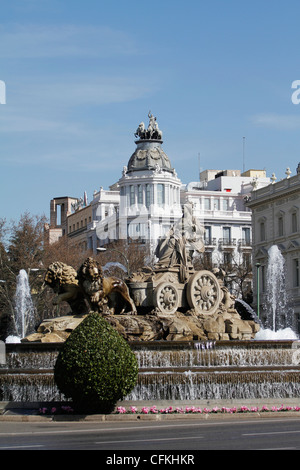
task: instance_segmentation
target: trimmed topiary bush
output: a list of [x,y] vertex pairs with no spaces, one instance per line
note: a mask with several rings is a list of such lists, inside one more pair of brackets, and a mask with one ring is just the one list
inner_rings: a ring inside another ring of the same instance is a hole
[[102,317],[97,313],[92,312],[75,328],[64,344],[57,358],[54,369],[54,379],[59,390],[68,398],[72,399],[74,409],[78,412],[87,413],[107,413],[113,411],[117,401],[125,397],[135,386],[138,373],[138,365],[136,357],[123,337]]

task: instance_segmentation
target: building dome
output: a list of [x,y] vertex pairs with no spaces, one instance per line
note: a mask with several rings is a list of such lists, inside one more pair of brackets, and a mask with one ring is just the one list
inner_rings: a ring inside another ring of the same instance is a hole
[[164,170],[173,171],[170,161],[168,157],[161,147],[161,142],[150,140],[145,140],[143,141],[136,141],[137,147],[135,151],[131,157],[128,163],[128,172],[140,170],[145,170],[159,168]]
[[163,142],[162,139],[162,133],[159,128],[155,117],[154,118],[150,111],[148,114],[149,122],[147,130],[143,122],[140,124],[135,134],[136,137],[139,137],[139,140],[135,141],[137,147],[135,151],[132,155],[128,163],[127,172],[143,170],[147,170],[160,169],[172,172],[174,171],[171,165],[169,158],[163,150],[161,146]]

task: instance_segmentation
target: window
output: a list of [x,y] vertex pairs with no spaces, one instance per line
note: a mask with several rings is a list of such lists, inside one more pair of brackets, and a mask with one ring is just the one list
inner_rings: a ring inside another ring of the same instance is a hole
[[299,287],[299,280],[300,282],[299,273],[299,259],[293,259],[293,287]]
[[224,265],[228,265],[227,266],[231,265],[232,261],[232,257],[231,252],[224,252],[223,256],[224,258]]
[[247,269],[251,266],[251,259],[252,261],[251,253],[243,253],[243,257],[242,262],[243,267]]
[[211,227],[209,226],[205,226],[204,239],[206,244],[211,244]]
[[151,184],[147,184],[146,187],[146,207],[149,208],[153,202],[153,189]]
[[284,235],[284,231],[283,216],[279,216],[278,221],[278,236],[280,236],[280,237]]
[[134,205],[135,203],[135,189],[134,185],[130,185],[130,205]]
[[231,228],[229,227],[223,227],[223,240],[224,244],[225,244],[229,245],[231,240]]
[[165,188],[164,184],[157,184],[157,204],[161,206],[164,205],[165,201]]
[[204,201],[204,209],[206,210],[210,210],[211,206],[211,202],[209,198],[205,198]]
[[265,228],[265,222],[261,222],[260,225],[260,241],[265,241],[266,237]]
[[142,185],[138,185],[138,204],[143,204],[143,189]]
[[298,227],[297,214],[296,212],[293,212],[291,216],[292,218],[292,233],[294,233],[298,231]]
[[223,199],[223,211],[228,211],[229,209],[229,199]]
[[250,233],[250,229],[249,227],[245,227],[243,228],[242,229],[242,242],[244,246],[249,246],[251,243]]

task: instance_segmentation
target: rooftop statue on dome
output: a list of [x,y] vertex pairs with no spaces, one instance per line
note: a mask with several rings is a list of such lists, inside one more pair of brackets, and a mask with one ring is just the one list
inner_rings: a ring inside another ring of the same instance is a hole
[[146,130],[144,122],[141,122],[138,127],[134,135],[142,140],[162,140],[162,131],[158,128],[157,118],[153,116],[153,115],[150,110],[148,114],[149,120],[149,124],[147,129]]

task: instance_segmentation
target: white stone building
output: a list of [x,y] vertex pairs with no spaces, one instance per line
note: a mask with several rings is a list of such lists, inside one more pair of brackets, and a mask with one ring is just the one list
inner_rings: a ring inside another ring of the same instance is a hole
[[95,253],[96,253],[97,247],[103,246],[111,241],[118,239],[118,228],[117,224],[120,202],[120,195],[119,190],[104,190],[102,186],[99,191],[94,191],[93,198],[90,204],[92,209],[92,221],[87,227],[87,231],[86,235],[88,240],[87,247]]
[[194,207],[194,214],[203,224],[205,228],[205,234],[206,256],[214,267],[223,264],[233,264],[250,263],[252,244],[251,211],[245,204],[254,188],[262,187],[270,183],[270,179],[266,177],[265,172],[260,170],[250,170],[242,174],[239,170],[206,170],[200,174],[200,182],[190,183],[183,187],[181,193],[181,203],[191,202]]
[[[149,244],[150,254],[153,254],[158,238],[164,235],[169,229],[171,225],[183,215],[180,200],[180,189],[182,184],[171,164],[170,160],[162,148],[162,135],[155,118],[149,113],[150,122],[147,130],[142,122],[135,136],[140,138],[135,141],[136,149],[128,161],[128,165],[123,167],[122,175],[118,182],[110,187],[111,191],[103,192],[102,201],[105,195],[118,201],[113,210],[104,213],[102,209],[102,215],[94,225],[97,238],[98,247],[117,239],[136,240]],[[99,206],[101,199],[95,201],[95,196],[92,205]]]

